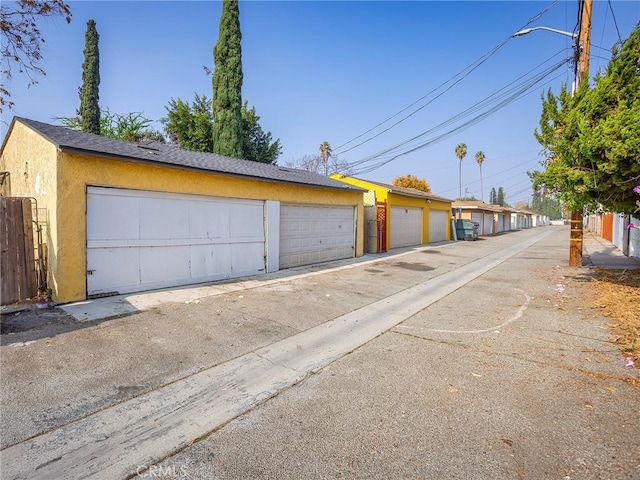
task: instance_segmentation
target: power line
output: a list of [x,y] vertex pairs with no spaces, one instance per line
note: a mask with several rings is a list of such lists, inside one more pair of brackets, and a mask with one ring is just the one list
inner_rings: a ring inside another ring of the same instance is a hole
[[[516,81],[511,83],[464,111],[436,126],[414,137],[395,146],[361,160],[349,164],[344,167],[352,169],[359,165],[363,165],[362,169],[357,169],[356,174],[368,173],[400,157],[416,151],[446,138],[475,124],[518,99],[556,70],[566,64],[573,57],[569,57],[553,65],[531,79],[520,85],[513,85]],[[408,146],[411,142],[443,128],[477,111],[489,107],[489,108],[462,124],[436,137],[418,144],[414,147]],[[391,153],[406,145],[408,149],[394,155]],[[532,72],[531,71],[519,78],[520,79]],[[377,159],[377,163],[369,163]],[[383,157],[388,154],[393,156]]]
[[[428,102],[394,123],[385,129],[374,135],[353,146],[341,151],[337,151],[334,155],[340,155],[352,150],[380,136],[406,120],[425,108],[434,101],[443,95],[471,74],[476,69],[484,63],[491,57],[501,48],[513,38],[509,36],[499,44],[486,53],[452,77],[427,93],[423,96],[398,112],[350,140],[336,147],[336,151],[359,139],[391,120],[425,99],[442,88],[451,83],[447,88]],[[529,20],[521,29],[525,28],[532,23],[540,18],[557,4],[560,0],[554,0],[552,3]]]

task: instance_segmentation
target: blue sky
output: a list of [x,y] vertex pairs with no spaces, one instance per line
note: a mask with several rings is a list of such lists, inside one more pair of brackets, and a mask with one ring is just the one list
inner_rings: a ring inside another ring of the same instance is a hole
[[[359,177],[391,183],[395,176],[410,174],[426,179],[434,193],[455,199],[459,193],[458,162],[453,150],[459,142],[467,143],[469,153],[462,163],[462,193],[481,197],[479,169],[473,154],[483,150],[484,200],[488,202],[490,188],[503,187],[509,204],[529,200],[532,191],[526,172],[538,168],[541,148],[532,134],[539,121],[542,93],[550,88],[555,92],[575,77],[569,64],[543,77],[544,71],[572,54],[572,38],[542,30],[511,40],[510,36],[548,7],[553,7],[529,25],[573,31],[577,20],[578,1],[388,1],[240,1],[244,80],[242,97],[255,107],[263,129],[282,141],[283,153],[277,162],[281,165],[317,153],[320,142],[327,140],[342,161],[353,163],[375,157],[355,167]],[[100,38],[100,106],[116,113],[139,112],[156,122],[167,114],[165,108],[171,98],[192,101],[196,93],[212,96],[211,80],[202,67],[213,67],[212,49],[217,39],[221,1],[81,1],[69,2],[73,15],[71,25],[59,20],[39,23],[46,42],[41,65],[48,74],[27,90],[27,79],[16,72],[9,86],[16,107],[4,110],[0,132],[3,139],[14,115],[56,124],[55,117],[74,115],[78,107],[86,21],[94,18]],[[627,37],[640,18],[640,1],[594,1],[590,73],[606,67],[615,40]],[[543,78],[513,101],[482,119],[473,118],[487,113],[502,101],[491,96],[510,84],[515,91],[539,73]],[[410,114],[409,118],[356,148],[345,151]],[[397,158],[381,152],[408,141]],[[437,88],[452,79],[461,80],[446,91]],[[360,135],[403,110],[389,122],[365,135]],[[486,60],[471,72],[467,68],[486,56]],[[469,108],[489,97],[489,101],[469,113]]]

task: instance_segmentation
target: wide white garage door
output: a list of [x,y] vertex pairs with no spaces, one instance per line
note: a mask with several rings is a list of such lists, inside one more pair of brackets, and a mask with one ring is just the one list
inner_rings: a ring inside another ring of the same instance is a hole
[[355,210],[353,206],[331,206],[282,204],[280,211],[280,268],[286,268],[333,260],[353,257],[355,253]]
[[265,264],[264,202],[258,201],[96,187],[87,187],[87,295],[133,292],[263,273]]
[[449,211],[443,210],[429,210],[429,243],[444,241],[447,239],[447,232],[449,228],[450,216]]
[[390,248],[395,248],[422,244],[422,216],[423,212],[421,208],[393,207],[391,209],[390,223],[391,237]]

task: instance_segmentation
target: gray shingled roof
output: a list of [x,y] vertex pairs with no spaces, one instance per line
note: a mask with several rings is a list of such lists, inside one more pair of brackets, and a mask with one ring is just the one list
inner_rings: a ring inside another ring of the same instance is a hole
[[86,133],[25,118],[15,117],[13,121],[18,121],[26,125],[57,146],[61,151],[120,159],[124,161],[139,161],[150,163],[258,179],[342,190],[362,191],[364,190],[309,171],[232,158],[216,154],[195,152],[156,142],[145,142],[137,143],[118,140],[93,134]]

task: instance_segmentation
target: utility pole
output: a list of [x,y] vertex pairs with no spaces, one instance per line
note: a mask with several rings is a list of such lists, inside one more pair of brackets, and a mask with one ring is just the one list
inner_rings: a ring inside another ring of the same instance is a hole
[[[582,0],[581,3],[579,35],[577,41],[577,61],[575,83],[575,91],[577,91],[584,81],[588,81],[589,71],[590,44],[592,17],[592,4],[593,0]],[[575,210],[571,212],[569,266],[582,266],[583,254],[583,210]]]

